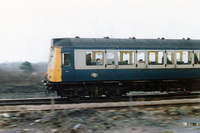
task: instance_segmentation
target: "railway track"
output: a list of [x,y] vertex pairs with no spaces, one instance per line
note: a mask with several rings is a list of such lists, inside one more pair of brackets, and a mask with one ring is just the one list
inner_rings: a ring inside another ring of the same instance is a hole
[[109,98],[105,97],[97,98],[91,98],[87,97],[73,100],[57,98],[58,97],[44,98],[34,98],[16,99],[0,99],[0,106],[6,106],[25,105],[40,105],[59,104],[71,104],[90,103],[100,103],[119,102],[125,102],[148,101],[156,101],[165,100],[184,99],[198,98],[200,97],[200,93],[192,93],[190,94],[185,95],[177,94],[166,94],[142,95],[138,95],[126,96],[119,98]]
[[152,106],[150,107],[161,106],[177,106],[182,105],[186,106],[191,105],[199,106],[200,102],[200,99],[198,98],[195,98],[191,99],[182,99],[170,100],[152,101],[141,101],[123,102],[110,102],[98,104],[99,103],[92,103],[68,104],[60,104],[42,105],[26,105],[8,106],[1,106],[0,111],[0,113],[12,113],[16,112],[33,111],[53,111],[57,110],[74,109],[84,109],[88,108],[99,109],[114,109],[125,108],[129,108],[130,110],[136,107],[147,107]]

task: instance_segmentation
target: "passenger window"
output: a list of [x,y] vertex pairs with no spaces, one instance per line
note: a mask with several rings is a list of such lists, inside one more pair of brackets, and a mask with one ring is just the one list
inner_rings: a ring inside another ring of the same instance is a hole
[[133,65],[134,63],[134,52],[130,51],[121,51],[119,52],[118,53],[118,65]]
[[103,51],[93,51],[91,52],[86,52],[86,65],[90,66],[91,65],[103,65],[104,63],[104,55]]
[[200,53],[197,53],[197,51],[194,55],[194,63],[196,64],[200,64]]
[[189,51],[177,51],[176,56],[176,58],[177,64],[182,65],[191,64],[191,52]]
[[107,52],[107,65],[115,65],[115,53],[113,52]]
[[145,53],[143,52],[138,52],[137,55],[137,63],[140,64],[145,64]]
[[157,51],[149,51],[148,54],[148,64],[151,65],[163,65],[164,63],[164,58],[163,54],[164,56],[163,52]]
[[174,53],[172,52],[167,52],[167,64],[174,64]]
[[65,53],[64,56],[64,60],[63,65],[67,66],[71,66],[71,55],[69,53]]

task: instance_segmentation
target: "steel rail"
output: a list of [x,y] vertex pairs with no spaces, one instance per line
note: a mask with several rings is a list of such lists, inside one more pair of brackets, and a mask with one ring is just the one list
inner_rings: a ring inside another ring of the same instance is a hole
[[103,97],[95,98],[87,97],[74,100],[74,101],[70,99],[66,99],[54,97],[49,98],[34,98],[16,99],[0,99],[0,106],[4,106],[13,105],[11,106],[20,105],[43,105],[47,104],[47,105],[52,103],[53,100],[54,104],[69,104],[88,103],[97,103],[116,102],[123,102],[130,101],[130,97],[131,99],[131,101],[154,101],[178,99],[197,98],[199,98],[200,97],[200,93],[192,93],[190,94],[184,95],[172,94],[168,94],[150,95],[138,95],[126,96],[119,98],[111,98]]
[[131,110],[136,107],[144,107],[167,106],[174,106],[185,105],[183,106],[193,105],[200,106],[197,104],[200,104],[200,98],[195,98],[191,99],[179,99],[169,100],[151,101],[139,101],[121,102],[113,102],[97,104],[98,103],[89,103],[71,104],[60,104],[42,105],[26,105],[10,106],[6,106],[4,109],[3,106],[0,110],[0,113],[7,112],[7,113],[11,113],[25,111],[53,111],[57,110],[74,109],[89,109],[87,108],[94,109],[111,109],[128,108]]

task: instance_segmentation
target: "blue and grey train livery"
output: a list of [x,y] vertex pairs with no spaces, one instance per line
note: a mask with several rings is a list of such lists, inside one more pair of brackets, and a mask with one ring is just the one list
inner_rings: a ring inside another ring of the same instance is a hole
[[45,82],[45,85],[48,91],[57,92],[58,96],[65,97],[103,96],[101,95],[112,96],[119,96],[127,94],[130,91],[190,91],[199,89],[200,69],[200,40],[182,39],[138,39],[132,38],[128,39],[92,38],[81,38],[78,37],[74,38],[60,38],[52,39],[52,41],[48,65],[47,78]]

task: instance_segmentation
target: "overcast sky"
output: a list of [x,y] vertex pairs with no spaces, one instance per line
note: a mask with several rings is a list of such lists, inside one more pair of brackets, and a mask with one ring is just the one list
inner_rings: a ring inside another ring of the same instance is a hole
[[0,55],[0,63],[5,62],[28,61],[35,63],[35,62],[48,61],[51,38],[58,38],[79,36],[82,38],[102,38],[106,36],[113,38],[126,38],[130,37],[143,38],[153,38],[164,37],[167,39],[180,39],[189,37],[192,39],[200,39],[200,0],[0,0],[0,44],[1,48]]

